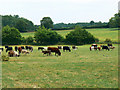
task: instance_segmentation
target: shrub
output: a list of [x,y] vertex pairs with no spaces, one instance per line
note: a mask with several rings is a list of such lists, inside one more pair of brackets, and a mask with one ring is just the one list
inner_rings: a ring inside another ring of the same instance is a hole
[[8,56],[2,55],[2,61],[9,61],[9,57]]
[[44,28],[40,28],[39,26],[39,28],[35,33],[34,38],[35,36],[35,41],[39,44],[44,45],[42,44],[46,45],[50,44],[48,45],[52,44],[50,45],[55,44],[61,41],[62,40],[63,40],[62,36],[60,35],[56,32],[51,30],[52,29],[47,29],[43,27]]
[[107,39],[103,42],[107,43],[111,43],[112,42],[111,39],[105,38]]
[[5,45],[5,44],[8,45],[21,44],[21,40],[22,38],[20,33],[19,30],[13,27],[5,26],[4,28],[3,26],[2,33],[2,44]]
[[90,33],[84,29],[83,29],[78,26],[74,28],[76,29],[75,30],[70,32],[67,36],[66,34],[66,42],[70,44],[82,45],[85,44],[90,44],[95,42],[95,40],[100,41],[97,39]]
[[34,40],[32,36],[30,36],[26,38],[26,44],[32,44]]

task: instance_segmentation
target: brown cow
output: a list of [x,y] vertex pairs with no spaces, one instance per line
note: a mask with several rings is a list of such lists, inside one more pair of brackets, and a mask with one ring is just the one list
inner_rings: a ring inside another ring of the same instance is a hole
[[22,49],[21,47],[18,47],[19,55],[21,53]]
[[17,57],[21,56],[19,55],[18,52],[11,50],[8,52],[8,56],[13,57],[19,56]]
[[47,57],[49,53],[49,57],[51,55],[51,51],[49,50],[46,51],[42,51],[43,55],[46,54],[47,54]]
[[55,47],[48,47],[48,50],[51,50],[51,52],[55,52],[55,57],[56,55],[57,53],[60,57],[61,55],[61,53],[59,49]]

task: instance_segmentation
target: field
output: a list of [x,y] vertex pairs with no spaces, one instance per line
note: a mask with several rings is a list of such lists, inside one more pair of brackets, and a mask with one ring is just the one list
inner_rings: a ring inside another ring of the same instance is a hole
[[[98,51],[90,51],[89,49],[90,45],[86,45],[78,46],[78,50],[73,50],[70,52],[63,52],[63,50],[60,50],[62,54],[61,56],[55,56],[53,52],[51,56],[49,56],[43,55],[41,51],[38,51],[38,46],[33,46],[34,50],[29,54],[26,55],[22,53],[20,57],[10,57],[10,59],[11,60],[2,62],[2,87],[5,88],[118,88],[118,44],[113,44],[114,47],[115,45],[115,49],[113,50],[108,51],[104,50]],[[94,36],[100,39],[100,41],[104,41],[106,38],[110,38],[111,40],[116,41],[118,40],[118,31],[114,29],[87,29],[87,31],[91,32]],[[33,36],[34,38],[34,32],[30,32],[32,33],[21,33],[23,37]],[[65,37],[65,35],[71,31],[67,30],[63,31],[56,31],[60,34]],[[1,54],[8,55],[5,51]],[[50,47],[56,47],[59,45],[53,45]],[[42,46],[45,47],[49,47],[47,46]],[[23,45],[18,45],[21,46]]]
[[[100,40],[100,42],[106,41],[105,40],[106,38],[110,39],[114,42],[118,42],[118,30],[116,29],[109,28],[105,29],[106,28],[102,29],[85,29],[93,35]],[[55,31],[64,37],[71,31],[73,30],[61,30],[59,31]],[[34,32],[29,32],[31,33],[21,33],[22,36],[25,37],[31,36],[34,37]]]
[[[22,54],[20,57],[10,57],[10,61],[2,62],[2,72],[3,78],[2,76],[3,81],[2,82],[3,88],[117,88],[118,82],[118,67],[117,69],[118,61],[118,46],[116,45],[113,46],[117,47],[113,50],[107,51],[89,51],[89,46],[91,45],[86,45],[82,46],[78,46],[78,50],[73,50],[70,52],[63,52],[61,49],[62,56],[54,56],[53,52],[52,55],[53,56],[47,56],[42,54],[40,50],[39,52],[37,49],[38,46],[34,46],[34,51],[27,55]],[[3,54],[6,54],[4,51]],[[53,46],[51,47],[55,47],[57,46]]]

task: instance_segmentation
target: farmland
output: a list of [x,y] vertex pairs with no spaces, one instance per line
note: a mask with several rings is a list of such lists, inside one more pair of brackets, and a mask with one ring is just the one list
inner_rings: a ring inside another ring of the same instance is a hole
[[[105,41],[106,38],[110,39],[114,42],[117,42],[118,40],[118,31],[119,30],[110,28],[104,29],[106,28],[102,29],[98,28],[100,29],[85,29],[92,34],[102,42]],[[55,31],[64,37],[71,31],[73,30],[58,30],[60,31]],[[34,32],[29,32],[31,33],[21,33],[22,36],[25,37],[31,36],[34,37]]]
[[[29,54],[26,55],[22,53],[20,57],[10,57],[9,61],[2,62],[2,87],[5,88],[117,88],[118,86],[118,47],[117,43],[112,45],[116,47],[114,48],[116,49],[108,51],[104,50],[98,51],[90,51],[89,49],[90,45],[86,45],[78,46],[78,50],[73,50],[70,52],[63,52],[63,50],[60,50],[62,54],[61,56],[55,56],[53,52],[51,56],[49,56],[43,55],[41,51],[38,51],[38,46],[33,46],[34,50]],[[117,41],[118,30],[104,29],[88,29],[88,31],[92,33],[95,37],[97,37],[102,41],[107,38]],[[64,31],[56,31],[60,34],[64,36],[71,31],[66,30]],[[22,33],[22,36],[26,37],[30,36],[34,36],[34,33]],[[56,47],[59,45],[53,45],[50,47]],[[4,50],[3,53],[4,55],[8,55],[7,54]],[[22,45],[17,45],[20,46],[24,46]],[[49,47],[47,46],[42,46],[45,47]],[[13,44],[12,47],[14,47]]]

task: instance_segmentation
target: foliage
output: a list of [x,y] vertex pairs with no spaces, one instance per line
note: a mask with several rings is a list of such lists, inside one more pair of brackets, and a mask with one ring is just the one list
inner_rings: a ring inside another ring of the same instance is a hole
[[109,27],[111,28],[115,28],[120,27],[120,13],[118,13],[113,16],[115,17],[111,17],[109,20]]
[[17,44],[21,44],[21,35],[18,29],[17,29],[13,27],[5,26],[4,28],[3,26],[2,33],[2,44],[5,45],[9,45],[7,44],[12,45]]
[[90,44],[94,42],[95,42],[95,38],[92,34],[85,30],[80,28],[78,25],[73,32],[72,30],[66,37],[66,42],[68,42],[70,44],[82,45],[85,44]]
[[30,36],[26,38],[26,44],[32,44],[34,40],[32,36]]
[[39,26],[39,28],[35,33],[35,41],[40,44],[55,44],[61,41],[62,39],[61,35],[57,34],[58,33],[49,29],[44,28],[46,27],[40,28]]
[[33,22],[24,18],[20,18],[18,15],[11,16],[13,15],[4,15],[6,16],[2,16],[2,25],[3,27],[8,25],[8,26],[12,27],[16,27],[16,28],[21,30],[19,31],[23,31],[21,32],[26,31],[34,31],[35,29],[35,27],[33,23],[31,23]]
[[41,21],[40,19],[41,24],[41,28],[43,26],[48,29],[51,28],[53,28],[53,22],[51,18],[49,17],[44,17]]
[[9,57],[5,55],[2,55],[2,61],[9,61]]
[[109,43],[113,42],[110,40],[112,39],[105,38],[107,39],[103,42]]

